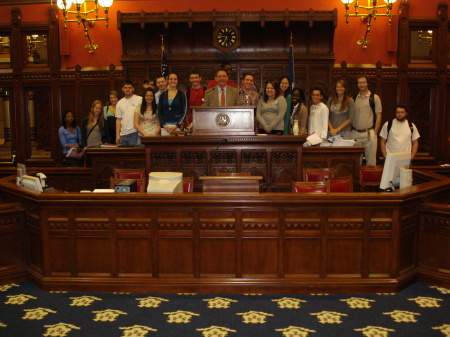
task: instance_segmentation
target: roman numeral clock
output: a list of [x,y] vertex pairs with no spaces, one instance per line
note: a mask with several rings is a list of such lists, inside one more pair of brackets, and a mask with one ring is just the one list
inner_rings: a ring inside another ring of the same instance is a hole
[[240,33],[239,29],[236,24],[227,23],[229,24],[223,23],[225,24],[217,24],[213,32],[213,46],[219,50],[223,52],[230,52],[234,50],[240,46]]

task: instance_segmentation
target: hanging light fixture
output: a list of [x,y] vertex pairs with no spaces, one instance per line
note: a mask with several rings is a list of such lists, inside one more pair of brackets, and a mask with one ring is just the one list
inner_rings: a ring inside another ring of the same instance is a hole
[[429,30],[425,32],[421,30],[419,30],[418,33],[418,40],[419,44],[422,44],[427,46],[430,47],[432,46],[433,35],[433,31],[431,30]]
[[[57,6],[62,10],[63,16],[62,21],[64,25],[64,29],[67,30],[67,23],[76,22],[79,26],[82,24],[84,28],[84,33],[86,38],[90,43],[84,47],[92,54],[99,46],[93,43],[89,35],[88,28],[93,26],[96,21],[105,21],[106,28],[108,25],[109,19],[108,15],[109,9],[113,3],[113,0],[57,0]],[[103,7],[104,17],[99,17],[99,5]],[[72,5],[75,5],[75,10],[71,10]]]
[[[366,38],[370,33],[372,21],[376,21],[377,16],[385,16],[389,17],[389,24],[391,24],[392,15],[392,7],[396,0],[384,0],[385,4],[381,5],[379,4],[383,0],[367,0],[367,6],[361,5],[359,4],[359,0],[340,0],[344,3],[346,10],[346,14],[345,14],[347,26],[349,23],[349,17],[359,17],[367,25],[365,35],[361,39],[357,41],[357,44],[362,46],[365,50],[372,42]],[[355,12],[350,13],[350,5],[353,1],[355,2],[353,7]],[[364,12],[360,13],[360,8]],[[379,10],[385,10],[380,13]]]

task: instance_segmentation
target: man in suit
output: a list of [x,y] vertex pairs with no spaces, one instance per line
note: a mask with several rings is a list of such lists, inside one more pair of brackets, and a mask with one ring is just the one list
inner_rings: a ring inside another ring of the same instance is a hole
[[223,69],[217,70],[215,80],[217,81],[217,85],[211,88],[206,90],[205,95],[204,101],[202,106],[241,106],[241,100],[238,89],[227,85],[227,82],[229,78],[227,72]]

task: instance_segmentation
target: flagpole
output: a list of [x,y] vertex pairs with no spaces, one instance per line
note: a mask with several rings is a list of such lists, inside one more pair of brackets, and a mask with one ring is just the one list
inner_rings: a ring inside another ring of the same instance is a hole
[[290,93],[294,89],[295,79],[294,63],[293,46],[294,48],[293,41],[293,35],[291,30],[290,35],[290,42],[289,61],[289,79],[291,84],[290,89]]
[[166,63],[164,51],[165,51],[164,42],[164,38],[165,34],[159,34],[161,38],[161,52],[162,50],[161,59],[161,75],[165,77],[167,77],[168,69],[167,63]]

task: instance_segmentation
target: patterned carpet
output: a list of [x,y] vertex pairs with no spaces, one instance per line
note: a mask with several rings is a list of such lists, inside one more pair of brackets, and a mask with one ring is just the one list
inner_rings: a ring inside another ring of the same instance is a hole
[[152,294],[45,292],[27,282],[0,286],[0,337],[36,337],[40,336],[129,337],[161,336],[168,337],[223,337],[227,336],[246,337],[349,337],[353,336],[380,337],[450,337],[450,289],[418,283],[396,294],[253,294]]

